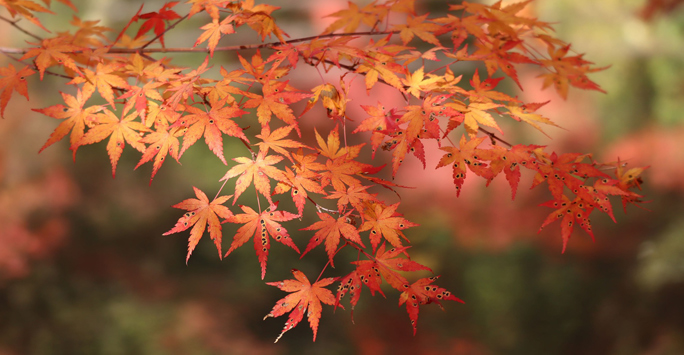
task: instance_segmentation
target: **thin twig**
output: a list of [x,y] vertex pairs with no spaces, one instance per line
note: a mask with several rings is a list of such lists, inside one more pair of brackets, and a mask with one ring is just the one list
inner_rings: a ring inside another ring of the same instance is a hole
[[8,19],[2,16],[0,16],[0,20],[2,20],[8,23],[23,33],[39,41],[40,41],[44,40],[42,38],[24,29],[18,25],[17,24],[18,20],[14,21]]

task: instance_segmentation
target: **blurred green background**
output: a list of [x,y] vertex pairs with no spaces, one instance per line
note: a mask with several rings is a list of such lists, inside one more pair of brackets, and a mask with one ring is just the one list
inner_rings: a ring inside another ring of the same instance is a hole
[[[402,193],[404,216],[422,225],[406,231],[413,242],[412,257],[442,275],[438,283],[467,302],[445,304],[446,313],[433,306],[421,307],[418,334],[414,336],[404,308],[397,308],[397,293],[371,298],[366,289],[351,321],[348,310],[324,308],[317,341],[311,343],[311,331],[304,322],[273,344],[287,318],[261,320],[285,293],[260,281],[258,263],[249,244],[220,261],[213,244],[203,238],[186,267],[187,233],[162,236],[183,213],[169,206],[193,196],[191,185],[214,194],[226,169],[207,148],[192,147],[178,164],[167,162],[149,186],[150,164],[133,171],[140,154],[127,147],[113,180],[103,144],[80,148],[75,164],[64,141],[37,155],[57,121],[29,110],[24,98],[15,94],[0,125],[0,355],[29,354],[573,354],[684,354],[684,339],[684,101],[684,7],[671,6],[678,1],[612,0],[539,0],[528,6],[528,14],[553,23],[560,38],[573,43],[573,50],[599,65],[612,67],[591,77],[609,94],[572,90],[566,102],[550,91],[541,91],[537,73],[520,71],[525,92],[519,94],[525,102],[553,101],[542,112],[568,130],[549,130],[552,140],[527,130],[511,137],[546,145],[563,152],[593,152],[602,161],[624,160],[631,166],[651,165],[643,177],[648,211],[629,206],[627,215],[616,205],[616,225],[605,216],[594,215],[595,244],[583,233],[575,232],[564,255],[557,224],[535,234],[549,210],[536,206],[550,197],[543,189],[526,190],[531,177],[522,181],[517,200],[511,202],[509,189],[502,177],[488,188],[476,181],[456,200],[452,185],[439,185]],[[275,13],[281,27],[294,38],[321,30],[319,11],[330,13],[346,2],[326,2],[327,8],[314,1],[278,4],[285,8]],[[269,260],[266,282],[289,278],[292,264],[314,278],[325,261],[324,253],[313,253],[302,260],[278,245]],[[81,2],[79,16],[85,20],[106,18],[106,25],[119,29],[138,9],[140,2]],[[39,108],[57,104],[64,82],[49,78],[31,93],[30,107]],[[200,34],[191,20],[167,37],[167,46],[188,46]],[[52,9],[64,14],[45,21],[47,27],[68,23],[72,13],[56,2]],[[22,46],[23,40],[6,25],[0,28],[6,46]],[[417,1],[427,11],[444,10],[443,2]],[[179,55],[180,65],[196,66],[201,57]],[[224,251],[235,227],[226,223],[224,234]],[[244,147],[227,145],[228,154],[244,154]],[[155,11],[164,3],[148,1],[144,11]],[[218,53],[225,56],[225,67],[232,66],[236,57]],[[344,273],[342,265],[331,273]]]

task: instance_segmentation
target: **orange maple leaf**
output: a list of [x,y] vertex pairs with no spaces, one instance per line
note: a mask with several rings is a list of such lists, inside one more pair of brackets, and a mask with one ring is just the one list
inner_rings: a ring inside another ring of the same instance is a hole
[[171,207],[187,210],[188,212],[182,217],[178,221],[174,227],[162,235],[167,235],[183,231],[193,226],[190,233],[188,251],[186,258],[186,264],[208,225],[209,233],[217,248],[220,258],[222,257],[221,248],[222,235],[219,217],[226,219],[230,218],[233,214],[227,207],[222,205],[233,195],[221,196],[210,202],[205,193],[193,186],[197,199],[193,198],[187,199]]
[[248,113],[234,106],[223,106],[223,101],[213,105],[209,112],[192,106],[187,106],[186,111],[192,114],[184,116],[172,125],[179,127],[183,126],[188,128],[183,137],[183,145],[179,153],[179,157],[203,135],[205,139],[206,144],[223,163],[227,164],[223,154],[223,140],[222,133],[239,138],[246,142],[249,142],[242,130],[231,118],[237,117]]
[[2,89],[2,93],[0,95],[0,116],[4,117],[4,112],[13,92],[17,92],[28,100],[29,99],[26,80],[27,77],[35,73],[36,72],[32,70],[27,66],[26,66],[17,72],[14,66],[10,63],[7,67],[0,67],[0,89]]
[[127,89],[129,85],[116,71],[120,70],[121,65],[114,62],[111,62],[107,64],[98,63],[94,71],[87,68],[84,69],[84,75],[75,78],[67,84],[84,84],[82,89],[89,97],[94,91],[96,87],[100,94],[113,108],[114,106],[114,95],[113,88],[122,89]]
[[400,237],[406,239],[401,230],[411,227],[419,226],[418,224],[408,221],[395,211],[399,205],[398,203],[388,206],[387,207],[379,203],[372,205],[364,215],[365,220],[359,231],[365,231],[370,230],[370,240],[374,251],[380,242],[381,238],[385,238],[391,245],[397,248],[402,247]]
[[271,165],[273,165],[283,160],[283,156],[269,155],[260,152],[254,160],[246,157],[239,157],[232,159],[238,163],[238,165],[233,166],[219,181],[227,180],[236,176],[241,176],[236,180],[234,203],[237,199],[254,180],[255,189],[266,197],[270,204],[273,205],[271,198],[271,190],[269,177],[279,181],[287,180],[282,171]]
[[149,161],[154,157],[154,161],[150,181],[150,185],[152,180],[163,163],[168,153],[178,162],[179,156],[179,148],[180,144],[178,137],[183,135],[186,129],[187,128],[169,128],[167,123],[159,123],[156,128],[156,132],[153,132],[147,135],[140,140],[143,143],[149,144],[135,168],[136,169],[143,164]]
[[393,25],[392,31],[400,31],[400,36],[404,45],[412,40],[414,36],[417,36],[424,41],[437,46],[441,46],[441,44],[433,33],[440,30],[441,26],[435,23],[427,22],[426,21],[428,15],[427,14],[420,16],[408,16],[406,24]]
[[295,126],[298,131],[297,122],[292,110],[288,105],[301,100],[310,96],[310,94],[295,92],[288,92],[283,90],[287,87],[287,82],[266,82],[263,88],[263,96],[255,95],[246,102],[244,108],[257,108],[257,114],[259,122],[262,126],[267,125],[270,121],[272,115],[274,115],[289,125]]
[[302,256],[323,242],[324,238],[326,242],[324,246],[329,257],[330,262],[334,267],[333,258],[340,241],[341,236],[348,240],[357,244],[365,248],[360,238],[357,228],[348,222],[352,222],[348,217],[351,212],[341,216],[336,219],[328,214],[319,212],[318,215],[321,220],[301,230],[318,230],[311,239]]
[[76,97],[65,93],[61,93],[64,100],[68,107],[60,104],[41,109],[31,109],[34,111],[42,113],[48,116],[60,119],[67,119],[59,124],[48,140],[41,148],[39,152],[41,152],[46,148],[60,140],[71,131],[70,142],[70,146],[73,146],[83,138],[86,122],[96,113],[102,110],[102,106],[95,105],[83,108],[84,104],[88,100],[88,96],[85,95],[79,90]]
[[[39,47],[32,48],[25,53],[19,60],[24,60],[30,58],[35,57],[34,62],[39,71],[41,80],[43,80],[44,73],[47,68],[56,64],[72,70],[77,73],[82,74],[72,56],[68,55],[67,53],[81,50],[82,48],[71,44],[69,38],[64,36],[42,40]],[[36,43],[30,43],[28,44],[39,45]]]
[[275,343],[282,337],[284,333],[298,325],[306,312],[309,323],[313,331],[313,340],[315,341],[322,310],[321,302],[330,305],[335,305],[335,297],[332,292],[324,287],[328,286],[334,282],[337,278],[326,278],[311,284],[306,276],[300,270],[292,269],[292,272],[295,278],[276,282],[267,282],[268,285],[275,286],[286,292],[294,292],[279,300],[271,311],[264,318],[264,320],[269,317],[278,317],[288,312],[291,312],[280,335],[276,338]]
[[288,181],[280,181],[276,186],[274,190],[274,194],[280,194],[291,190],[291,196],[297,208],[301,216],[308,197],[307,191],[319,194],[325,194],[325,192],[317,181],[320,177],[319,174],[307,169],[295,169],[296,174],[286,166],[285,171],[285,176]]
[[235,33],[234,26],[230,23],[235,19],[235,15],[232,15],[225,18],[219,22],[218,19],[213,19],[211,24],[210,23],[199,28],[205,31],[199,37],[193,46],[194,48],[201,43],[208,40],[208,44],[207,47],[210,51],[210,56],[213,57],[214,50],[223,34],[230,34]]
[[76,154],[78,147],[103,141],[106,137],[110,137],[107,147],[107,151],[109,156],[112,167],[112,174],[114,178],[118,161],[122,153],[126,142],[140,152],[144,152],[146,147],[140,140],[142,132],[150,131],[147,127],[141,123],[133,120],[138,116],[136,111],[126,117],[127,110],[123,112],[123,118],[119,119],[112,111],[104,109],[104,113],[99,113],[91,117],[89,122],[90,128],[81,139],[69,148]]
[[271,132],[270,127],[267,125],[262,127],[262,133],[254,137],[259,138],[263,141],[256,144],[260,147],[260,153],[263,149],[265,155],[271,149],[280,154],[287,157],[292,161],[292,160],[286,148],[309,148],[300,142],[289,139],[284,139],[291,131],[295,127],[291,126],[287,126],[281,127]]
[[299,216],[285,211],[276,211],[275,208],[270,208],[260,213],[258,213],[248,206],[240,206],[245,213],[234,215],[226,220],[231,223],[244,224],[238,230],[229,249],[224,257],[226,257],[233,251],[254,237],[254,247],[261,266],[261,278],[264,279],[267,265],[267,259],[270,247],[270,241],[269,236],[279,242],[293,249],[299,253],[299,250],[290,237],[287,231],[279,222],[289,221]]

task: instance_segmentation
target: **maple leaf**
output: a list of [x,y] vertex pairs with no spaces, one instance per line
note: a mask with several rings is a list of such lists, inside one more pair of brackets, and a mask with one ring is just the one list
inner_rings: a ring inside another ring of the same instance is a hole
[[188,17],[191,17],[199,12],[204,11],[211,16],[212,20],[214,19],[218,20],[220,16],[219,13],[219,8],[223,9],[226,2],[225,0],[190,0],[186,2],[193,5],[189,11]]
[[560,127],[549,119],[545,117],[538,114],[533,113],[540,107],[544,105],[550,101],[536,104],[529,104],[522,106],[509,105],[505,107],[509,110],[508,115],[518,121],[523,121],[529,124],[541,132],[548,137],[549,137],[542,129],[537,123],[542,123],[556,127]]
[[162,235],[167,235],[187,230],[191,225],[193,227],[190,233],[188,251],[186,258],[186,264],[208,225],[210,236],[217,248],[220,259],[222,256],[221,249],[222,229],[219,217],[226,219],[230,218],[233,214],[227,207],[222,205],[233,195],[221,196],[210,202],[206,194],[196,187],[192,187],[198,199],[193,198],[187,199],[171,207],[182,209],[188,211],[184,216],[179,219],[174,227]]
[[408,281],[397,271],[427,271],[432,272],[431,269],[417,262],[404,258],[397,257],[402,254],[406,254],[406,250],[410,247],[404,247],[385,249],[385,245],[383,242],[377,250],[372,260],[353,261],[352,264],[358,265],[357,270],[360,278],[370,289],[382,292],[379,287],[381,283],[380,275],[384,278],[390,286],[400,291],[405,289]]
[[65,121],[61,122],[46,142],[39,151],[40,153],[46,148],[60,140],[71,131],[70,140],[70,146],[74,146],[83,138],[86,122],[96,113],[102,110],[102,106],[93,105],[84,109],[83,107],[88,98],[79,90],[76,97],[68,94],[60,93],[68,107],[60,104],[41,109],[31,109],[34,111],[39,112],[51,117],[59,119],[65,119]]
[[[69,38],[62,36],[59,37],[42,40],[39,47],[29,49],[19,60],[23,60],[35,57],[34,62],[39,71],[41,81],[47,68],[56,64],[72,70],[77,73],[82,74],[71,55],[66,54],[83,49],[70,43],[69,42]],[[38,45],[38,44],[29,42],[29,44]]]
[[437,168],[449,165],[452,165],[454,182],[457,192],[457,196],[460,195],[462,185],[466,176],[466,166],[476,174],[487,179],[493,178],[493,172],[479,159],[484,158],[483,149],[475,148],[487,137],[482,137],[466,140],[465,136],[462,136],[459,143],[460,148],[452,147],[441,147],[440,149],[447,152],[439,161]]
[[417,323],[419,312],[419,305],[434,303],[440,306],[441,309],[444,310],[440,302],[444,300],[452,300],[462,303],[466,303],[443,288],[438,287],[430,284],[438,278],[438,276],[433,277],[425,278],[420,279],[409,286],[407,283],[405,286],[405,291],[400,295],[399,302],[399,306],[406,303],[407,312],[411,321],[415,336],[417,329]]
[[492,178],[503,171],[512,191],[512,199],[514,199],[516,194],[521,175],[520,170],[520,165],[524,166],[532,162],[534,158],[531,155],[530,151],[540,146],[528,146],[519,144],[508,149],[498,146],[493,146],[489,149],[480,151],[480,157],[485,160],[490,160],[490,168],[492,172]]
[[214,50],[223,34],[229,34],[236,33],[231,23],[235,18],[234,14],[225,18],[219,22],[218,19],[213,19],[211,23],[200,27],[200,29],[205,30],[199,37],[193,46],[194,47],[203,42],[208,40],[208,45],[207,47],[210,51],[210,56],[213,57]]
[[361,240],[357,229],[354,225],[350,224],[349,212],[336,219],[325,213],[317,212],[318,216],[322,220],[300,230],[318,230],[311,239],[305,250],[302,254],[302,257],[311,250],[322,243],[325,238],[325,248],[329,258],[330,262],[334,267],[333,259],[340,241],[341,236],[348,240],[357,244],[365,248]]
[[127,91],[117,99],[124,99],[131,98],[124,106],[124,110],[127,110],[134,106],[143,121],[145,121],[146,114],[146,110],[148,106],[148,98],[154,100],[163,101],[163,98],[156,88],[164,84],[150,81],[141,87],[137,86],[130,86]]
[[345,212],[348,203],[360,213],[363,213],[364,207],[364,203],[370,203],[368,202],[378,201],[376,193],[372,195],[365,191],[371,186],[354,185],[349,187],[345,190],[336,190],[329,195],[324,197],[327,199],[336,199],[338,210],[341,213]]
[[391,133],[399,129],[398,123],[399,121],[399,117],[394,117],[394,110],[387,111],[385,107],[380,103],[376,106],[371,106],[361,105],[361,107],[371,116],[363,120],[352,133],[367,131],[371,131],[371,147],[373,152],[372,155],[374,157],[376,151],[382,142],[387,133]]
[[397,258],[397,256],[405,252],[408,247],[394,248],[386,251],[384,243],[378,249],[375,256],[370,260],[356,261],[351,263],[357,265],[356,269],[346,276],[340,279],[340,284],[337,291],[335,306],[340,305],[340,301],[349,291],[352,321],[353,321],[353,311],[360,297],[362,285],[368,287],[373,296],[377,291],[384,296],[381,286],[383,277],[395,289],[403,291],[408,282],[398,271],[414,271],[423,270],[432,272],[432,270],[418,263],[405,258]]
[[400,37],[404,45],[412,40],[414,36],[417,36],[424,41],[437,46],[441,45],[439,41],[433,33],[440,30],[441,26],[437,24],[428,22],[425,21],[428,15],[427,14],[420,16],[408,16],[405,24],[394,25],[391,31],[400,31]]
[[402,81],[406,87],[405,91],[410,94],[416,97],[416,98],[420,98],[425,87],[429,86],[439,81],[442,77],[434,76],[425,80],[424,67],[422,67],[415,71],[416,72],[406,74],[406,79],[402,79]]
[[406,239],[401,230],[411,227],[419,226],[418,224],[408,221],[395,211],[399,205],[399,203],[387,206],[378,203],[372,205],[364,215],[365,220],[358,231],[365,231],[370,230],[370,239],[374,252],[383,237],[392,245],[397,248],[402,248],[400,237]]
[[305,204],[308,197],[307,191],[324,195],[325,192],[317,181],[320,177],[319,174],[307,169],[295,169],[296,173],[286,167],[285,170],[285,176],[288,181],[280,181],[276,186],[274,190],[274,194],[280,194],[291,190],[291,196],[298,210],[299,215],[302,215]]
[[255,159],[243,157],[239,157],[232,159],[238,163],[238,165],[233,166],[219,181],[227,180],[236,176],[241,176],[236,180],[234,203],[237,199],[254,180],[255,189],[266,197],[270,204],[273,205],[271,198],[271,190],[269,177],[278,181],[287,180],[282,171],[272,166],[284,159],[282,156],[268,155],[260,152]]
[[174,11],[170,9],[179,3],[179,1],[172,1],[164,4],[158,12],[151,12],[139,15],[135,19],[136,22],[138,18],[147,20],[141,25],[135,37],[135,38],[139,38],[152,29],[157,37],[158,35],[162,47],[164,47],[164,34],[166,31],[166,22],[172,20],[182,18]]
[[540,205],[557,209],[546,217],[540,228],[538,233],[547,225],[561,218],[561,235],[563,243],[562,250],[564,254],[576,221],[592,238],[593,241],[594,237],[589,218],[590,213],[593,211],[594,207],[590,204],[578,197],[571,201],[563,194],[560,199],[547,202]]
[[296,119],[289,104],[302,100],[310,96],[310,94],[294,92],[287,92],[283,90],[288,82],[279,82],[271,83],[267,82],[263,88],[263,96],[254,97],[245,102],[244,108],[257,108],[257,115],[260,123],[263,127],[269,123],[272,115],[274,115],[289,125],[295,126],[298,131]]
[[0,89],[2,89],[2,93],[0,95],[0,116],[4,117],[4,111],[14,91],[15,91],[29,100],[26,78],[36,72],[26,66],[17,72],[14,66],[10,63],[5,67],[0,67]]
[[183,145],[179,153],[179,157],[203,135],[207,145],[216,156],[225,164],[227,164],[223,154],[223,140],[222,133],[238,138],[246,142],[249,142],[242,130],[231,118],[237,117],[248,113],[234,106],[223,106],[223,101],[213,105],[208,112],[192,106],[187,106],[185,110],[191,114],[182,117],[173,126],[184,126],[188,128],[183,137]]
[[300,270],[292,269],[292,272],[295,278],[277,282],[267,282],[268,285],[275,286],[286,292],[293,292],[277,302],[273,309],[264,318],[264,320],[269,317],[278,317],[288,312],[291,312],[281,333],[275,341],[276,342],[282,337],[284,333],[298,325],[306,312],[310,326],[313,331],[313,340],[315,341],[322,310],[321,302],[328,305],[335,305],[335,297],[330,290],[323,288],[335,282],[336,278],[327,278],[319,280],[311,284],[306,276]]
[[324,17],[338,17],[338,19],[328,26],[323,32],[323,34],[331,33],[339,29],[344,27],[343,32],[348,33],[354,32],[358,28],[361,23],[363,23],[369,27],[373,27],[379,22],[383,20],[388,13],[388,9],[384,6],[372,2],[361,8],[353,2],[348,1],[349,8],[341,10]]
[[139,162],[135,167],[136,169],[143,164],[149,161],[154,157],[153,167],[150,179],[150,184],[169,153],[178,163],[179,155],[179,149],[180,145],[178,137],[184,134],[185,128],[169,128],[167,123],[159,123],[156,128],[156,132],[148,134],[140,140],[140,142],[149,144],[145,150]]
[[502,134],[503,132],[498,125],[488,110],[502,106],[495,103],[479,102],[475,101],[470,103],[467,107],[468,111],[465,113],[463,122],[467,132],[471,138],[474,138],[477,134],[480,124],[494,128]]
[[104,113],[99,113],[91,117],[89,123],[94,125],[85,134],[82,138],[71,147],[75,154],[79,146],[91,144],[103,141],[106,137],[110,137],[107,147],[107,151],[109,156],[112,167],[112,175],[114,178],[118,161],[122,153],[126,142],[140,152],[144,152],[146,148],[144,144],[140,142],[141,132],[145,132],[149,129],[140,122],[132,121],[138,116],[136,111],[126,117],[127,110],[123,112],[123,118],[119,119],[111,110],[104,110]]
[[291,131],[295,127],[291,126],[287,126],[279,128],[272,132],[270,130],[270,126],[262,126],[262,134],[254,136],[259,138],[263,141],[256,144],[260,147],[260,151],[264,150],[264,154],[268,153],[268,150],[271,149],[280,154],[287,157],[292,160],[286,148],[309,148],[300,142],[289,139],[284,139]]
[[98,63],[94,71],[87,68],[83,69],[84,75],[75,78],[67,84],[83,84],[82,89],[89,97],[94,91],[96,87],[100,94],[113,108],[114,106],[114,97],[113,88],[122,89],[127,89],[129,86],[127,82],[116,71],[120,68],[120,64],[113,62],[107,63],[109,64]]
[[261,36],[261,40],[264,41],[267,36],[275,35],[281,42],[285,42],[283,36],[288,37],[290,36],[281,29],[275,24],[275,21],[271,15],[272,11],[279,9],[280,7],[267,4],[254,5],[254,0],[244,0],[238,5],[242,10],[238,12],[239,17],[237,23],[239,25],[245,23]]
[[269,236],[279,242],[290,247],[299,253],[299,250],[290,237],[286,229],[281,224],[277,223],[291,220],[299,216],[285,211],[277,211],[273,208],[268,209],[260,213],[258,213],[248,206],[240,206],[245,213],[231,216],[227,221],[232,223],[243,224],[238,230],[229,249],[224,257],[226,257],[233,251],[244,244],[254,236],[254,248],[261,266],[261,278],[264,279],[266,270],[266,266],[270,245],[270,241]]
[[34,24],[46,31],[49,32],[42,24],[32,12],[37,12],[53,14],[55,13],[38,4],[32,1],[26,0],[15,0],[13,1],[4,1],[0,2],[0,5],[5,7],[9,11],[13,18],[18,14],[25,18]]

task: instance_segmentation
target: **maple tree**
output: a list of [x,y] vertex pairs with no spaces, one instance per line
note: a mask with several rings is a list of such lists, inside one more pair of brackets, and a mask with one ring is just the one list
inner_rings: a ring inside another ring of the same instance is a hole
[[[67,137],[75,159],[78,148],[109,139],[106,148],[114,175],[126,143],[142,154],[136,168],[152,161],[150,184],[168,156],[177,161],[202,138],[209,149],[227,169],[215,198],[194,186],[195,197],[172,206],[187,211],[165,235],[190,230],[186,263],[206,230],[223,258],[252,239],[264,280],[272,238],[300,253],[299,245],[309,240],[300,257],[316,249],[324,249],[328,260],[315,281],[293,268],[294,279],[266,283],[289,293],[265,317],[275,317],[291,313],[279,338],[303,319],[305,310],[315,341],[323,305],[341,308],[347,293],[352,311],[365,287],[374,295],[394,288],[400,307],[405,304],[415,335],[420,306],[447,300],[463,302],[451,292],[432,284],[438,277],[419,277],[432,269],[410,259],[406,229],[418,226],[401,215],[400,185],[381,177],[385,170],[392,177],[411,173],[401,169],[405,159],[413,154],[427,170],[426,144],[435,145],[443,152],[435,169],[451,167],[456,198],[468,176],[479,176],[489,183],[503,172],[515,198],[524,168],[534,173],[531,186],[546,185],[552,199],[542,205],[553,210],[541,224],[542,228],[559,220],[563,252],[577,224],[593,238],[589,215],[595,210],[606,213],[614,220],[610,196],[620,197],[624,208],[642,201],[638,192],[644,167],[627,168],[619,159],[609,163],[594,162],[591,154],[548,152],[545,146],[508,143],[498,122],[511,119],[543,132],[544,125],[557,126],[552,120],[535,112],[546,103],[526,103],[496,88],[506,76],[522,89],[516,69],[518,65],[538,67],[541,86],[554,88],[563,99],[571,88],[604,91],[587,76],[602,69],[572,51],[570,45],[555,36],[550,24],[519,14],[531,0],[510,4],[451,3],[442,15],[418,14],[413,0],[375,1],[362,7],[350,2],[348,8],[328,15],[335,20],[317,36],[293,39],[275,23],[275,6],[246,1],[189,0],[185,16],[178,1],[169,2],[153,13],[139,9],[119,32],[75,17],[70,31],[49,32],[36,15],[52,13],[49,0],[38,3],[28,0],[0,2],[9,11],[12,26],[33,38],[26,48],[0,48],[13,61],[0,69],[0,112],[3,116],[14,91],[29,99],[27,83],[53,75],[64,79],[70,93],[60,93],[65,103],[33,110],[61,121],[40,151]],[[387,86],[404,98],[405,106],[393,107],[360,105],[367,115],[353,118],[346,109],[355,103],[349,85],[358,77],[368,93],[376,86]],[[165,39],[172,35],[178,23],[201,17],[197,40],[182,48],[166,48]],[[205,58],[194,70],[173,65],[173,58],[156,56],[176,52],[204,52]],[[315,115],[319,105],[336,125],[328,133],[300,124],[303,115]],[[297,88],[290,78],[305,65],[321,73],[319,86]],[[321,278],[342,251],[359,255],[341,275]],[[237,52],[237,66],[220,69],[220,77],[210,75],[216,52]],[[240,27],[256,32],[260,43],[222,47]],[[230,162],[224,157],[224,140],[237,140],[246,148]],[[225,256],[222,252],[224,222],[240,225]],[[391,166],[369,164],[379,150],[391,151]],[[319,219],[294,233],[294,222],[315,211]],[[461,74],[463,62],[480,62],[484,73]],[[23,18],[46,32],[39,36],[22,27]],[[280,198],[295,205],[291,211],[278,209]],[[342,72],[334,82],[327,82],[322,73]],[[352,137],[371,144],[348,144]],[[251,185],[257,196],[244,195]],[[337,294],[327,288],[338,281]],[[69,0],[58,1],[76,10]],[[386,188],[396,193],[382,196]],[[220,195],[225,187],[231,194]]]

